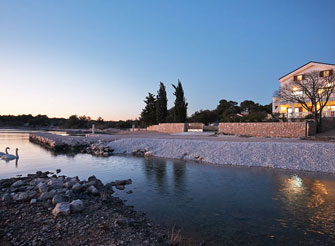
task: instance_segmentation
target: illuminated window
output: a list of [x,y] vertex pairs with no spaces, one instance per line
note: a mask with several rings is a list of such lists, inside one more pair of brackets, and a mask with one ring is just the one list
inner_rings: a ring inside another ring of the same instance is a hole
[[333,70],[325,70],[320,72],[320,77],[328,77],[333,75]]
[[300,96],[303,95],[303,91],[301,91],[295,90],[291,93],[296,96]]
[[296,75],[298,76],[294,76],[294,81],[302,81],[304,79],[304,75]]

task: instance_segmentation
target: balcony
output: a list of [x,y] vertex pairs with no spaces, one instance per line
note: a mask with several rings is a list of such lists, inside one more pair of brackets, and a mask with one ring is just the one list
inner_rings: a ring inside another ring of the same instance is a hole
[[[304,118],[309,115],[311,114],[308,112],[295,112],[293,113],[283,113],[280,115],[284,116],[284,117],[289,119],[294,118],[298,119],[299,118]],[[322,117],[325,118],[335,118],[335,111],[326,111],[322,112]]]

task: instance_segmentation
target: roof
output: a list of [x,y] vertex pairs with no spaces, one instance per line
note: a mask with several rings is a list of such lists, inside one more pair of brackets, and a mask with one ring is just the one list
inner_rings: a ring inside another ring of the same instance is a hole
[[281,77],[278,79],[280,80],[285,77],[292,73],[293,73],[298,70],[307,65],[313,63],[327,65],[331,65],[335,66],[335,64],[327,63],[319,62],[311,61],[303,65],[292,71]]

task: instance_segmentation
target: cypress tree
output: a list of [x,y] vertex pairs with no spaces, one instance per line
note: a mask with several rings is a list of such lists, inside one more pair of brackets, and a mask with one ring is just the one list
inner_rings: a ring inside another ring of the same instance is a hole
[[168,114],[167,107],[167,98],[165,86],[161,81],[160,83],[160,87],[157,93],[156,106],[156,119],[157,123],[165,123],[167,118],[167,112]]
[[148,93],[148,95],[144,101],[146,104],[145,108],[142,110],[141,117],[141,121],[145,123],[143,124],[149,125],[153,125],[157,124],[156,117],[156,98],[154,94]]
[[174,121],[177,123],[182,123],[186,122],[187,114],[187,109],[188,103],[186,103],[186,100],[184,96],[184,93],[181,82],[178,79],[178,85],[176,86],[172,84],[175,90],[174,95],[176,96],[174,110]]

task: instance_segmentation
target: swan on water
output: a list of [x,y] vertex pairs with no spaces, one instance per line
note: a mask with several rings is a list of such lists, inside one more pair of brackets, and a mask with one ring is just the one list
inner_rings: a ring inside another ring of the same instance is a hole
[[0,157],[4,155],[8,154],[8,149],[11,149],[8,147],[5,148],[5,154],[4,152],[0,152]]
[[16,155],[6,154],[2,156],[1,157],[2,160],[8,160],[6,161],[17,159],[19,158],[18,153],[18,148],[16,148]]

